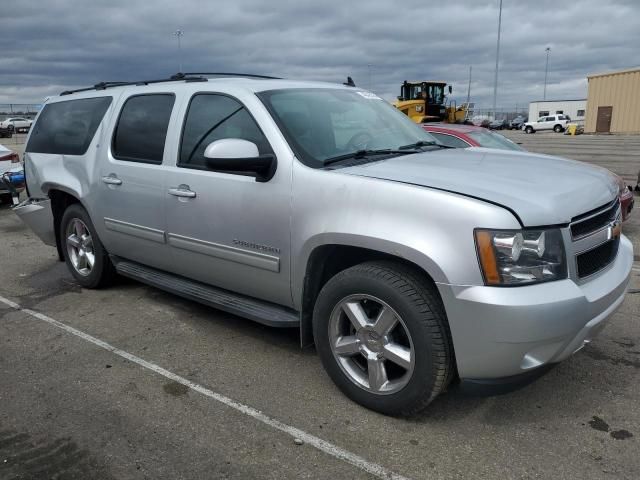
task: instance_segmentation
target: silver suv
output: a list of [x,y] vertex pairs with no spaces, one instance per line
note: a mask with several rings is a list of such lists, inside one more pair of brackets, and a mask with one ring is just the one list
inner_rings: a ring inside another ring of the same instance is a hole
[[273,327],[299,327],[302,345],[314,343],[328,374],[345,394],[363,406],[389,414],[410,414],[423,408],[454,381],[463,387],[512,386],[536,376],[587,344],[623,300],[633,264],[632,244],[621,234],[617,179],[609,172],[573,161],[516,151],[448,149],[374,93],[349,86],[264,78],[215,78],[195,74],[139,84],[103,84],[51,98],[40,112],[25,147],[25,171],[30,198],[15,211],[47,243],[55,247],[79,284],[87,288],[104,287],[119,274]]

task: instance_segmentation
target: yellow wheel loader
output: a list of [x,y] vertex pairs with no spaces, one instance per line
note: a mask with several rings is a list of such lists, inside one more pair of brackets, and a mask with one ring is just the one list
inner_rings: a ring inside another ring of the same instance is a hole
[[[467,107],[464,103],[459,107],[452,101],[447,102],[447,96],[445,93],[446,82],[432,81],[413,81],[415,82],[404,81],[401,86],[401,90],[396,102],[394,102],[394,106],[407,115],[416,123],[436,122],[463,123],[467,118]],[[452,88],[449,84],[447,93],[452,94]]]

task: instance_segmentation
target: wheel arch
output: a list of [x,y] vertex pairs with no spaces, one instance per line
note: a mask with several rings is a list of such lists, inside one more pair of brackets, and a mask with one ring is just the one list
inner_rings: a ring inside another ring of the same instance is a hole
[[52,185],[47,190],[47,194],[51,201],[51,206],[53,217],[54,227],[54,231],[56,242],[56,246],[59,260],[64,261],[63,249],[61,234],[60,236],[62,218],[66,209],[73,204],[80,204],[86,211],[86,208],[80,200],[78,195],[74,193],[67,188],[62,186]]
[[312,328],[312,318],[314,305],[320,291],[329,279],[341,271],[366,261],[384,260],[391,261],[410,267],[429,281],[434,283],[445,279],[444,274],[435,262],[420,252],[415,251],[405,245],[399,245],[393,242],[382,242],[376,239],[376,246],[370,245],[362,245],[363,242],[337,242],[325,243],[313,246],[304,257],[300,264],[303,268],[294,279],[294,303],[300,311],[300,338],[302,347],[314,344]]

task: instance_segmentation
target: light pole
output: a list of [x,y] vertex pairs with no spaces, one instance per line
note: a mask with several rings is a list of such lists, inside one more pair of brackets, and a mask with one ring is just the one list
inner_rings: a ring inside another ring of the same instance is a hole
[[498,75],[499,60],[500,46],[501,24],[502,4],[502,0],[500,0],[499,5],[498,33],[497,38],[496,58],[495,71],[494,83],[493,106],[493,111],[494,115],[493,119],[496,120],[496,109],[497,97]]
[[469,69],[469,74],[468,89],[466,102],[467,104],[467,110],[469,107],[470,98],[471,86],[472,70],[472,66],[470,66]]
[[548,67],[549,59],[550,47],[546,47],[545,52],[546,50],[546,59],[545,70],[544,85],[543,100],[546,100],[547,76],[548,78]]
[[183,30],[178,29],[172,34],[177,37],[178,42],[179,58],[179,72],[182,72],[182,67],[181,46],[181,38],[184,34]]

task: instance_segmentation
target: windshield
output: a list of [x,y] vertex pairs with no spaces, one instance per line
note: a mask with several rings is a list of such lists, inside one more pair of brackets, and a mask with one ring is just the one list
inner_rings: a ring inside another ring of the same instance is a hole
[[472,132],[467,134],[472,138],[478,142],[481,147],[509,150],[525,151],[522,147],[501,135],[488,132]]
[[307,165],[314,168],[320,168],[330,159],[364,150],[396,150],[402,147],[420,142],[435,143],[436,139],[398,110],[372,93],[353,89],[285,89],[262,92],[258,95],[270,112],[300,160]]

